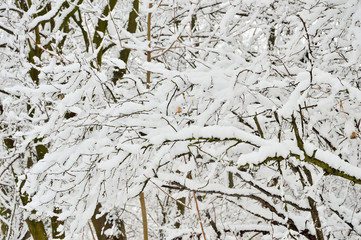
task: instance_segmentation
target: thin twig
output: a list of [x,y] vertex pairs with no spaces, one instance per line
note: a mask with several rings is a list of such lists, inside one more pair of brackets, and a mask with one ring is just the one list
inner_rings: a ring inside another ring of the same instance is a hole
[[[151,11],[148,12],[147,25],[147,37],[148,43],[149,41],[148,47],[151,48],[151,15],[152,15]],[[149,89],[150,87],[150,82],[151,72],[149,71],[147,71],[146,76],[146,82],[147,80],[146,88]],[[151,51],[147,51],[147,62],[151,62],[152,57],[151,56]],[[149,3],[149,8],[150,10],[153,6],[152,3]]]
[[190,207],[185,205],[185,204],[171,196],[171,195],[164,190],[155,183],[148,177],[144,174],[143,174],[146,178],[158,188],[167,195],[181,205],[189,209],[193,209]]
[[15,33],[11,30],[7,28],[0,25],[0,29],[1,29],[8,33],[12,35],[15,35]]
[[[113,18],[111,11],[109,11],[109,13],[111,20],[113,23],[114,27],[116,31],[120,46],[121,47],[123,48],[121,41],[120,34]],[[108,5],[109,9],[110,9],[109,3]]]
[[94,53],[95,52],[93,44],[92,37],[91,37],[89,28],[87,23],[87,19],[85,15],[84,20],[85,18],[86,29],[87,27],[88,34],[90,41],[92,49],[92,53]]
[[29,36],[29,37],[35,44],[36,46],[45,52],[46,52],[51,55],[55,57],[64,62],[64,59],[60,56],[56,54],[51,51],[48,50],[44,48],[36,42],[28,32],[25,33]]
[[[92,37],[91,37],[89,28],[87,23],[87,19],[85,15],[85,23],[87,28],[88,34],[90,41],[92,49],[92,51],[93,55],[95,53],[95,49],[94,49]],[[100,67],[97,60],[95,59],[95,60],[97,67],[98,72],[100,69]]]
[[179,39],[179,38],[183,31],[181,31],[177,37],[176,40],[171,43],[169,47],[166,48],[163,52],[158,55],[151,57],[151,59],[154,59],[159,57],[163,55],[173,48],[173,46]]
[[216,220],[217,221],[216,215],[216,211],[213,203],[212,203],[214,215],[214,222],[216,226],[217,224]]
[[95,238],[93,230],[91,225],[88,221],[88,223],[90,230],[93,240],[95,240]]
[[13,163],[19,159],[20,158],[16,158],[14,159],[4,168],[0,174],[0,179],[2,176],[6,171],[7,169],[8,171],[8,168],[12,166]]
[[[307,28],[306,23],[303,19],[299,14],[296,14],[296,15],[301,21],[303,25],[304,29],[306,33],[306,38],[308,42],[308,47],[309,53],[312,57],[313,55],[311,48],[311,41],[309,33]],[[309,59],[310,61],[310,58]]]
[[236,240],[238,240],[238,239],[235,233],[234,232],[233,230],[232,232]]
[[345,117],[348,122],[348,118],[347,115],[344,110],[343,103],[342,105],[342,101],[343,100],[339,99],[339,103],[341,111],[342,111],[345,116]]
[[200,223],[202,232],[203,234],[204,240],[206,240],[206,237],[203,226],[200,213],[199,210],[197,199],[195,193],[195,191],[191,191],[193,192],[194,200],[195,198],[196,207]]
[[141,192],[139,196],[140,200],[142,216],[143,224],[143,230],[144,240],[148,240],[148,229],[147,218],[146,207],[145,203],[144,192]]

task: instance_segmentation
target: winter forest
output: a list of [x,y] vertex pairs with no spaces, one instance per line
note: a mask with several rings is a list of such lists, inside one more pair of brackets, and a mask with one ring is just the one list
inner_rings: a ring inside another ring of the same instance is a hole
[[44,240],[59,239],[76,240],[221,239],[225,240],[294,239],[326,240],[361,239],[361,2],[356,0],[82,0],[0,0],[0,240]]

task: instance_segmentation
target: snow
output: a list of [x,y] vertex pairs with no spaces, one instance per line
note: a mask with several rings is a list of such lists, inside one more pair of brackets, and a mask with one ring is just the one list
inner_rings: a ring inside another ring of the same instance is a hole
[[181,130],[175,133],[168,133],[158,134],[150,139],[150,142],[154,144],[160,144],[167,140],[172,141],[181,140],[185,140],[191,138],[217,138],[221,140],[224,139],[230,139],[235,138],[258,146],[263,145],[266,141],[254,135],[241,130],[234,127],[228,126],[218,126],[198,127],[188,127]]
[[60,9],[62,5],[63,5],[65,1],[57,1],[55,5],[56,6],[52,6],[52,9],[45,14],[41,16],[37,17],[31,21],[28,25],[28,28],[29,30],[35,28],[40,22],[48,20],[55,16]]
[[308,72],[301,72],[303,73],[299,73],[297,77],[296,82],[299,82],[297,86],[291,94],[287,102],[278,111],[279,116],[281,116],[286,117],[284,118],[290,117],[294,110],[298,108],[298,105],[303,103],[308,93],[307,89],[310,87],[310,76]]
[[309,156],[313,156],[314,151],[316,151],[315,154],[315,158],[325,163],[331,167],[344,173],[356,178],[357,179],[361,179],[361,168],[355,166],[343,160],[338,156],[334,154],[329,151],[318,149],[313,145],[310,143],[305,143],[304,147],[305,147],[306,152]]
[[[361,65],[360,32],[360,4],[356,1],[212,1],[175,1],[154,2],[150,10],[146,2],[140,3],[137,20],[137,31],[134,35],[126,30],[133,1],[118,1],[112,12],[114,23],[109,16],[100,16],[107,4],[101,1],[77,1],[67,4],[63,1],[51,1],[47,7],[40,1],[34,1],[28,10],[9,1],[2,5],[0,25],[14,30],[15,35],[0,31],[0,65],[0,135],[4,141],[0,148],[0,209],[5,209],[0,219],[7,232],[0,231],[0,239],[23,239],[29,231],[25,219],[45,222],[46,233],[51,233],[50,218],[58,215],[66,239],[92,239],[89,227],[93,229],[91,218],[104,215],[111,227],[102,229],[111,234],[119,234],[117,223],[123,219],[128,239],[136,239],[143,235],[139,192],[145,194],[150,239],[194,238],[203,235],[200,225],[201,221],[208,239],[235,239],[233,232],[243,234],[240,238],[249,239],[261,231],[254,239],[270,239],[309,238],[306,232],[315,238],[316,231],[310,211],[310,203],[314,201],[324,237],[332,239],[359,239],[361,210],[358,205],[361,179],[360,144],[361,93],[358,72]],[[108,20],[108,27],[102,35],[103,54],[89,48],[99,19]],[[148,28],[143,24],[152,12],[151,47],[146,37]],[[114,70],[119,68],[127,70],[121,79],[114,79]],[[130,49],[129,59],[119,60],[119,51]],[[32,35],[42,49],[31,53],[35,45],[28,37]],[[59,28],[75,8],[79,9],[68,20],[66,28]],[[274,47],[269,41],[273,28],[275,35]],[[152,51],[152,61],[146,61],[146,51]],[[184,201],[187,207],[182,212],[178,201]],[[19,196],[28,196],[27,202],[19,201]],[[151,77],[150,83],[146,84],[147,71]],[[193,192],[197,198],[199,213],[196,208]],[[61,55],[61,60],[45,52]],[[93,212],[101,204],[100,215]],[[196,28],[190,29],[193,20]]]

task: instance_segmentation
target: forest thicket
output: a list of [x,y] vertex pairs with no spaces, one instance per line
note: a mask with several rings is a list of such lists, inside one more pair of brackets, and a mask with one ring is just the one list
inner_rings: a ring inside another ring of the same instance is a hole
[[356,0],[143,0],[0,0],[0,238],[4,240],[97,239],[101,240],[152,239],[318,239],[361,239],[361,140],[360,136],[361,108],[361,2]]

